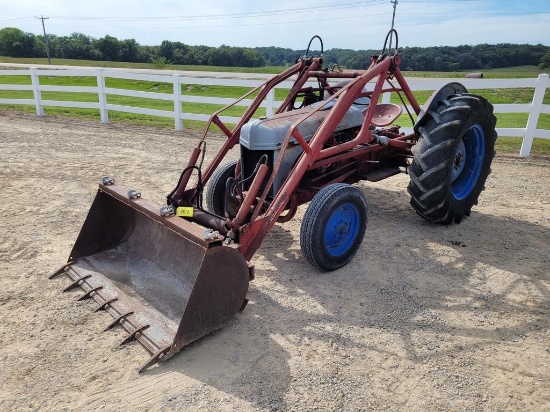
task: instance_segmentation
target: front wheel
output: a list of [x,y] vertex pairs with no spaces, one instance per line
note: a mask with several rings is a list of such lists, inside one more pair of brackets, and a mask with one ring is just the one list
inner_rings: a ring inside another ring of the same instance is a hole
[[444,224],[457,223],[470,214],[471,209],[477,202],[486,180],[491,171],[490,166],[495,153],[494,146],[497,135],[495,129],[496,121],[491,104],[482,97],[469,94],[455,94],[440,102],[436,110],[428,112],[418,127],[420,137],[418,142],[413,148],[414,159],[409,168],[410,183],[407,190],[411,196],[411,204],[418,214],[431,222]]
[[332,271],[344,266],[353,258],[359,248],[365,233],[367,220],[367,202],[362,193],[356,188],[346,184],[337,183],[326,186],[317,193],[310,203],[302,221],[300,237],[300,243],[303,254],[310,263],[321,271]]
[[233,160],[219,166],[212,175],[208,184],[206,196],[206,203],[209,211],[223,217],[225,216],[226,212],[232,217],[236,215],[238,206],[234,199],[226,199],[226,183],[229,178],[234,178],[236,167],[239,161],[240,160]]

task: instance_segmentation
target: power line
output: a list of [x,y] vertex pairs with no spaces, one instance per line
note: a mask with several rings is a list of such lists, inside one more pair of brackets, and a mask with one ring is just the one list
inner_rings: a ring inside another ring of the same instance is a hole
[[0,23],[10,22],[14,21],[31,20],[35,18],[34,16],[28,16],[30,17],[26,17],[14,18],[10,19],[0,20]]
[[[232,27],[231,25],[223,24],[217,25],[185,26],[177,25],[179,26],[168,26],[164,25],[160,26],[139,26],[139,28],[147,28],[148,30],[157,29],[193,29],[202,28],[200,29],[209,28],[223,28]],[[313,21],[310,19],[303,19],[305,20],[281,21],[273,21],[241,24],[239,24],[239,27],[259,26],[288,24],[303,23],[307,23]],[[381,16],[387,16],[389,12],[382,12],[384,13],[336,17],[332,16],[323,18],[316,18],[314,22],[325,21],[329,21],[342,20]],[[79,25],[80,28],[96,28],[111,29],[124,30],[138,28],[135,26],[116,27],[114,26],[93,26]],[[75,27],[71,25],[64,25],[50,24],[50,27]]]
[[307,7],[249,12],[241,13],[234,13],[182,16],[145,16],[127,17],[89,16],[85,17],[81,16],[51,16],[58,19],[77,20],[100,20],[123,21],[152,21],[175,20],[201,20],[228,19],[269,16],[302,13],[326,11],[330,11],[376,5],[386,3],[388,0],[369,0],[359,2],[347,3],[336,5]]
[[44,20],[46,20],[50,18],[48,17],[40,16],[42,17],[35,17],[40,20],[41,20],[42,24],[45,42],[46,52],[48,60],[48,64],[51,64],[49,48],[49,43],[48,38],[46,32]]
[[[286,9],[280,9],[260,11],[255,11],[239,13],[209,14],[185,16],[139,16],[129,17],[107,16],[52,16],[52,18],[71,20],[100,20],[123,21],[147,21],[180,20],[230,19],[252,17],[256,17],[291,14],[311,12],[330,11],[367,6],[386,4],[388,0],[365,0],[363,1],[324,6],[320,5],[309,7],[305,7]],[[426,3],[441,2],[441,0],[407,0],[407,2],[422,3]],[[478,2],[481,0],[444,0],[449,3],[458,2]]]

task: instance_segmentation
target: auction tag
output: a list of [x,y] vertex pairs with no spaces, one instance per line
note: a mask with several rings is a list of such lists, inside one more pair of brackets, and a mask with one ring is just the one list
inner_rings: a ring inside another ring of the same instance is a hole
[[194,209],[193,207],[178,207],[176,210],[176,216],[183,217],[193,217],[193,213]]

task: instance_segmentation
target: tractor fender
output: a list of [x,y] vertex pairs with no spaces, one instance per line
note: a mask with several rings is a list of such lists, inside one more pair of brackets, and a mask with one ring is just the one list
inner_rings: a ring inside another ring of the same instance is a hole
[[424,117],[428,111],[432,110],[436,110],[438,103],[439,102],[446,99],[451,95],[458,94],[467,93],[467,89],[460,83],[456,82],[452,82],[445,85],[438,90],[434,91],[428,99],[422,108],[417,118],[414,128],[415,133],[418,133],[418,128],[422,125]]

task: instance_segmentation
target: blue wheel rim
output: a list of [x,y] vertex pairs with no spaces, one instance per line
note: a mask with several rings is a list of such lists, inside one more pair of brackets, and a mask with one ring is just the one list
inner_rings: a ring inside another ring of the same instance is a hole
[[346,203],[339,206],[330,216],[325,227],[324,234],[324,244],[328,253],[334,257],[340,256],[346,253],[354,244],[360,228],[360,216],[358,208],[354,205],[350,203]]
[[471,193],[477,182],[481,172],[485,155],[485,135],[483,130],[480,125],[475,124],[467,130],[455,151],[453,158],[451,174],[451,190],[453,195],[456,200],[463,200]]

